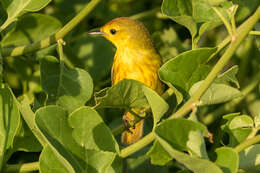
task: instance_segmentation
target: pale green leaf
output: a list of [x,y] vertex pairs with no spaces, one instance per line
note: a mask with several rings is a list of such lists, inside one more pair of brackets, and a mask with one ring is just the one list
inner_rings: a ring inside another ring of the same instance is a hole
[[[217,104],[229,101],[238,97],[242,97],[242,93],[237,89],[230,86],[224,84],[212,83],[210,86],[202,96],[200,99],[201,103],[201,105],[204,105]],[[189,94],[192,95],[198,90],[204,81],[202,81],[195,83],[190,89]]]
[[217,153],[217,157],[216,164],[220,166],[220,167],[224,173],[237,173],[238,171],[239,160],[238,153],[233,150],[232,148],[226,147],[220,147],[222,148],[217,148],[215,152]]

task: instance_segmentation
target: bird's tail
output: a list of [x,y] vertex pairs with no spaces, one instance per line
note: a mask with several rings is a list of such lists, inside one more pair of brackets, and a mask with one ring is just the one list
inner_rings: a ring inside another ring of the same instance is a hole
[[123,115],[123,119],[125,126],[128,128],[122,133],[121,138],[121,143],[125,145],[129,145],[134,143],[136,142],[141,138],[143,134],[143,130],[144,120],[140,120],[139,122],[135,124],[131,127],[127,127],[126,123],[127,124],[128,124],[135,121],[135,116],[130,113],[131,112],[127,112]]

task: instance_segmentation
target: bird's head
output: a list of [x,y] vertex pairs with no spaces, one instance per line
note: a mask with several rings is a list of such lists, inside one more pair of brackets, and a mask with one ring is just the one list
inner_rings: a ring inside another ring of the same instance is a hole
[[149,34],[149,33],[145,27],[141,22],[125,17],[121,17],[112,20],[99,29],[101,30],[100,31],[94,32],[90,32],[90,34],[99,34],[103,36],[114,44],[117,48],[126,46],[129,48],[131,47],[148,48],[152,46],[152,40]]

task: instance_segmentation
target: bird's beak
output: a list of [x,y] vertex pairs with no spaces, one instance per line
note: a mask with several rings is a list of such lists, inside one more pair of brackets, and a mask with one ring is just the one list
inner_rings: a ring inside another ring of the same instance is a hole
[[88,34],[93,35],[105,35],[106,33],[99,30],[99,29],[97,30],[93,30],[95,31],[88,32]]

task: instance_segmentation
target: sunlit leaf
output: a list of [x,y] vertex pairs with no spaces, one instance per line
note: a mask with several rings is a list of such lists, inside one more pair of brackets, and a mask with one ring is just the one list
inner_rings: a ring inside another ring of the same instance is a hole
[[[83,114],[72,113],[70,122],[74,126],[78,125],[79,129],[74,129],[70,127],[68,120],[68,116],[65,110],[60,107],[56,106],[49,106],[42,108],[38,109],[36,113],[36,123],[37,125],[48,141],[48,143],[55,155],[63,166],[70,172],[74,170],[78,173],[87,171],[90,172],[105,172],[111,165],[116,157],[116,153],[111,151],[111,150],[115,151],[116,143],[112,144],[110,143],[100,142],[99,134],[94,133],[96,128],[100,132],[98,133],[109,134],[109,129],[104,125],[102,123],[101,119],[97,113],[93,110],[91,108],[79,109]],[[87,124],[81,125],[78,120],[84,120],[85,113],[92,115],[92,122],[86,122]],[[91,137],[86,136],[78,134],[80,129],[87,132],[92,133]],[[112,137],[106,137],[106,139],[113,141]],[[96,125],[90,125],[94,122],[96,122]],[[87,141],[86,137],[91,141],[92,142]],[[104,151],[109,149],[110,151]]]
[[226,147],[222,147],[217,149],[216,148],[217,157],[216,164],[220,166],[220,167],[224,173],[236,173],[238,172],[238,168],[239,160],[238,153],[236,152],[231,148]]
[[21,123],[19,111],[14,97],[10,88],[6,85],[2,86],[0,86],[0,108],[1,106],[0,113],[0,140],[0,171],[2,168],[3,163],[4,165],[5,159],[5,154],[6,150],[10,148],[13,144],[15,136],[18,130],[20,123]]
[[[205,105],[216,104],[226,102],[238,97],[241,97],[242,95],[242,94],[239,90],[228,85],[215,83],[212,83],[210,86],[202,96],[200,99],[201,103],[201,105]],[[198,82],[191,87],[190,92],[189,90],[190,95],[193,95],[199,88],[203,83],[205,81],[202,81]]]
[[192,85],[197,82],[204,79],[208,73],[210,69],[210,68],[206,63],[211,54],[215,52],[217,50],[214,48],[199,48],[201,49],[190,50],[192,51],[187,51],[170,60],[163,65],[159,70],[159,75],[161,80],[167,83],[168,82],[178,89],[182,94],[187,95],[187,93]]
[[0,26],[0,31],[4,29],[10,24],[14,21],[21,15],[27,12],[32,12],[37,11],[45,7],[51,0],[4,0],[1,2],[4,9],[6,9],[8,16],[7,20]]

